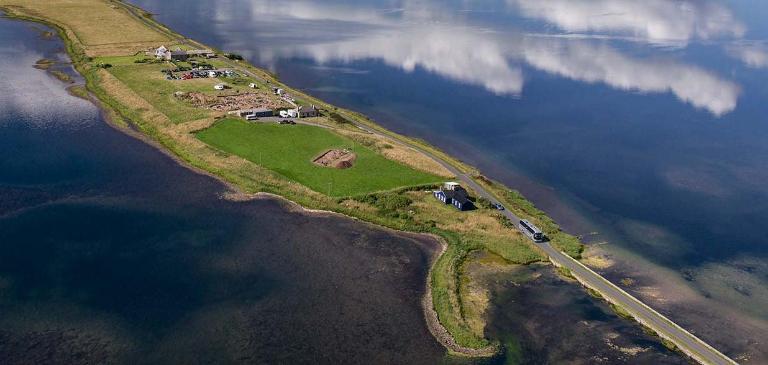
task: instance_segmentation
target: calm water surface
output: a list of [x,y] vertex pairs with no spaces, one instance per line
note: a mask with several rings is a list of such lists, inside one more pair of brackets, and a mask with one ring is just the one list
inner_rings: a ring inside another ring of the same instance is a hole
[[294,211],[283,203],[269,199],[236,203],[218,198],[226,188],[213,179],[193,173],[151,147],[109,127],[92,104],[69,95],[60,81],[31,66],[42,57],[63,60],[61,41],[44,39],[32,25],[0,19],[0,66],[6,75],[0,80],[0,226],[0,364],[82,364],[307,363],[438,363],[445,353],[425,327],[420,305],[429,257],[436,247],[434,242],[397,235],[338,217],[315,217]]
[[768,220],[768,64],[768,4],[758,0],[647,0],[488,0],[468,1],[404,0],[328,1],[210,0],[167,1],[135,0],[136,4],[156,13],[158,19],[188,36],[246,56],[250,60],[276,72],[284,81],[321,98],[365,113],[389,128],[425,139],[475,165],[489,175],[521,190],[572,232],[584,235],[618,264],[605,273],[617,280],[631,275],[636,283],[628,288],[742,362],[768,363],[768,252],[764,223]]
[[[344,219],[301,214],[274,199],[235,203],[219,198],[226,190],[220,183],[187,170],[157,150],[108,126],[92,104],[67,94],[64,84],[32,65],[42,57],[66,62],[60,41],[41,37],[41,27],[0,19],[0,66],[8,72],[0,84],[0,159],[0,364],[185,363],[319,363],[402,364],[477,363],[448,357],[426,330],[419,303],[425,283],[427,259],[435,249],[434,241],[397,235]],[[563,281],[544,268],[521,268],[521,272],[478,275],[476,283],[487,282],[497,299],[487,314],[493,322],[487,333],[506,342],[511,354],[492,363],[543,363],[607,361],[611,363],[678,364],[685,361],[629,322],[614,316],[606,305],[587,296],[577,285]],[[65,63],[54,68],[73,73]],[[628,355],[626,349],[641,349],[640,354]]]

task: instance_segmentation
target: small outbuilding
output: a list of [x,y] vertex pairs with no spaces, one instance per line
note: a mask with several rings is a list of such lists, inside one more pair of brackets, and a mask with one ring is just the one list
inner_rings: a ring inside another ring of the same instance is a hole
[[215,90],[223,90],[227,88],[227,86],[225,84],[221,83],[220,84],[216,84],[214,87]]

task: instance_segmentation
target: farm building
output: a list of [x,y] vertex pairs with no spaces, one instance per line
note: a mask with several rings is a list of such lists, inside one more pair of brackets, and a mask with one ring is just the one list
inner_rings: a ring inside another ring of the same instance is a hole
[[184,51],[176,50],[178,51],[166,51],[164,58],[167,60],[172,61],[184,61],[188,59],[189,58],[188,54]]
[[163,45],[156,49],[154,52],[155,57],[159,59],[163,59],[171,61],[177,60],[182,61],[189,59],[191,57],[200,57],[211,58],[216,57],[215,53],[210,50],[196,50],[184,51],[178,48],[174,51],[169,50],[168,48]]
[[443,184],[445,185],[439,190],[433,192],[434,196],[439,200],[445,204],[452,204],[457,210],[463,211],[471,209],[473,205],[469,199],[469,195],[467,191],[457,183],[453,182]]
[[259,118],[266,117],[271,117],[274,115],[274,111],[272,109],[264,108],[254,108],[256,109],[244,110],[238,111],[238,115],[242,116],[240,117],[245,117],[249,115],[252,115]]
[[317,117],[319,114],[318,110],[316,109],[314,105],[310,107],[312,108],[308,108],[300,107],[298,110],[298,117],[301,118]]

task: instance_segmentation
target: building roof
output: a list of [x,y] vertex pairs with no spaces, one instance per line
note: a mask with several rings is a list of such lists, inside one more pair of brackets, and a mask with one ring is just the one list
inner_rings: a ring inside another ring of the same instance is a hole
[[465,189],[461,187],[458,187],[454,190],[443,190],[443,193],[448,197],[463,204],[469,202],[469,197],[468,193]]
[[243,111],[255,112],[253,113],[266,112],[273,112],[273,110],[268,108],[263,108],[257,108],[246,110]]

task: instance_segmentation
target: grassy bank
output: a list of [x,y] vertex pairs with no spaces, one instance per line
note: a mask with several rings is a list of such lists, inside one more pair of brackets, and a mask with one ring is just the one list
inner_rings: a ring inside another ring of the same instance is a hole
[[[429,279],[434,307],[440,322],[460,346],[477,349],[493,345],[472,323],[483,320],[466,311],[461,293],[462,267],[469,254],[476,251],[491,252],[509,263],[527,263],[544,260],[545,256],[495,210],[481,204],[473,211],[461,212],[434,199],[428,190],[444,179],[444,172],[422,153],[392,141],[408,141],[441,158],[463,171],[480,176],[476,170],[424,142],[412,140],[384,129],[361,114],[335,107],[283,85],[266,72],[244,63],[238,63],[264,79],[243,78],[244,82],[260,83],[261,89],[251,90],[234,83],[232,91],[260,93],[267,102],[281,102],[264,87],[264,80],[287,90],[303,104],[315,104],[327,112],[313,121],[330,129],[306,126],[252,125],[239,120],[222,120],[219,113],[192,105],[173,96],[177,91],[215,94],[211,86],[219,79],[165,80],[160,70],[174,65],[135,62],[147,46],[173,45],[177,38],[150,28],[130,16],[120,3],[103,0],[77,0],[44,4],[17,0],[0,0],[0,5],[19,18],[46,23],[57,29],[77,70],[85,77],[87,90],[97,97],[117,125],[127,121],[188,165],[214,175],[248,193],[265,192],[279,195],[308,208],[333,211],[393,229],[438,235],[448,244],[447,250],[435,263]],[[577,239],[561,232],[558,226],[521,196],[500,184],[477,178],[515,213],[531,219],[545,230],[555,245],[573,256],[578,256],[581,249]],[[326,148],[352,148],[358,157],[354,166],[346,170],[335,170],[311,165],[311,158]],[[366,125],[391,139],[387,140],[344,123],[344,118]],[[73,9],[100,15],[99,22],[71,13]],[[129,29],[129,41],[113,29]],[[217,67],[226,65],[226,61],[212,61]]]

